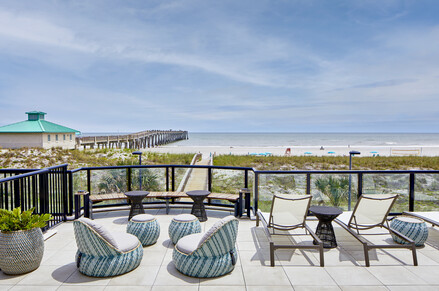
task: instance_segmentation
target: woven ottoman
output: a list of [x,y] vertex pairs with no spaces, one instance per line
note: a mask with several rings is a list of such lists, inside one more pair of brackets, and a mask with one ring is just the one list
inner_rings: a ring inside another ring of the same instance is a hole
[[132,217],[127,226],[127,232],[136,236],[141,242],[142,246],[146,246],[154,244],[157,242],[160,232],[160,227],[158,222],[156,218],[149,214],[139,214]]
[[180,238],[192,234],[201,232],[201,226],[200,222],[197,217],[191,214],[182,214],[175,216],[172,220],[168,230],[169,236],[173,244],[176,244]]
[[[390,228],[400,233],[413,240],[416,246],[423,246],[428,237],[428,228],[426,224],[423,220],[417,218],[405,216],[396,217],[391,221]],[[409,244],[397,236],[392,234],[393,240],[398,243],[403,244]]]

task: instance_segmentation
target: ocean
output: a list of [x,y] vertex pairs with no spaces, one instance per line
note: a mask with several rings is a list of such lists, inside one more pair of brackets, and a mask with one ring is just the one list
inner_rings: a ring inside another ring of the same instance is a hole
[[312,146],[407,146],[439,146],[439,133],[427,133],[423,134],[419,133],[193,133],[189,132],[189,139],[173,143],[174,146],[230,146],[253,147],[265,147]]
[[[384,146],[392,147],[403,146],[439,146],[439,133],[206,133],[196,133],[189,132],[189,139],[170,144],[170,146],[225,146],[248,147],[282,147],[299,146],[303,147],[310,146]],[[89,136],[127,134],[125,133],[83,133],[82,136]]]

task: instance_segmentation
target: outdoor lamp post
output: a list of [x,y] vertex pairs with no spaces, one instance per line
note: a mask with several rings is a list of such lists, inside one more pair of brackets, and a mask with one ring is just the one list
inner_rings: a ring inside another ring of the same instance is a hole
[[[143,164],[142,163],[142,152],[140,151],[136,151],[131,154],[136,155],[140,156],[139,157],[139,165]],[[142,190],[142,179],[141,170],[139,167],[139,190]]]
[[[351,209],[351,174],[349,174],[349,185],[348,202],[348,211],[352,210]],[[352,168],[352,156],[356,155],[360,155],[362,153],[358,151],[350,151],[349,154],[350,155],[349,162],[349,170],[353,169]]]

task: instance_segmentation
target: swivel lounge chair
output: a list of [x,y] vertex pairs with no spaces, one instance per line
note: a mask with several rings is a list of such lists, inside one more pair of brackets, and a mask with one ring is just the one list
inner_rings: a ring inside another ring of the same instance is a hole
[[[371,195],[361,195],[353,211],[342,213],[335,221],[359,241],[363,246],[366,268],[370,266],[369,251],[371,249],[397,248],[406,248],[412,251],[413,261],[415,266],[418,266],[415,242],[397,231],[390,228],[387,217],[398,196],[397,194],[375,194]],[[360,235],[360,231],[370,230],[376,227],[378,227],[386,229],[390,235],[394,235],[408,243],[406,244],[384,244],[376,245],[365,239],[365,235],[375,235],[373,234],[364,234]]]
[[75,237],[78,248],[76,255],[76,262],[80,272],[85,275],[95,277],[103,277],[114,276],[126,273],[136,268],[141,262],[143,255],[143,249],[141,244],[137,237],[133,235],[125,233],[110,232],[103,226],[87,218],[80,218],[74,222],[74,229]]
[[203,278],[217,277],[231,272],[235,267],[237,255],[235,245],[238,228],[238,220],[233,216],[227,216],[213,225],[207,232],[191,234],[183,237],[178,240],[173,252],[173,261],[178,271],[184,274],[192,277]]
[[[270,214],[259,211],[257,213],[256,227],[261,221],[269,239],[270,251],[270,262],[271,266],[275,266],[274,251],[278,249],[315,249],[319,250],[320,258],[320,266],[324,267],[323,243],[305,222],[312,196],[310,195],[291,195],[277,194],[273,196]],[[273,240],[273,236],[280,235],[285,235],[292,236],[293,234],[289,233],[290,230],[294,230],[300,228],[305,229],[305,233],[309,232],[316,244],[276,244]]]

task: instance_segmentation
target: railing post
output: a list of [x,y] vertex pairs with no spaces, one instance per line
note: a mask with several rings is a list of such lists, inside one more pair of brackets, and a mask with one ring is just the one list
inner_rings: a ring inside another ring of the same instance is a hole
[[175,167],[171,167],[171,187],[172,191],[175,191]]
[[87,192],[90,193],[91,193],[91,173],[90,169],[87,169]]
[[70,198],[69,201],[69,208],[68,215],[72,215],[73,213],[73,201],[74,197],[73,192],[73,174],[70,170],[68,173],[69,183],[68,197]]
[[166,192],[169,192],[169,167],[166,167]]
[[311,175],[312,174],[308,173],[306,175],[306,194],[309,194],[307,195],[311,194]]
[[208,191],[212,191],[212,168],[209,167],[208,170]]
[[358,191],[357,196],[359,198],[363,193],[363,173],[358,173],[358,189],[357,187]]
[[131,176],[132,172],[130,167],[128,168],[127,169],[127,191],[131,191],[132,189],[132,178]]
[[255,216],[258,210],[258,194],[259,180],[259,176],[258,172],[255,172],[254,184],[254,214]]
[[248,170],[245,170],[244,184],[244,188],[248,188]]
[[67,221],[68,207],[68,199],[67,176],[67,166],[63,166],[61,171],[62,175],[62,184],[63,210],[63,221]]
[[409,211],[412,212],[414,211],[415,193],[415,175],[414,173],[410,173],[409,194]]

